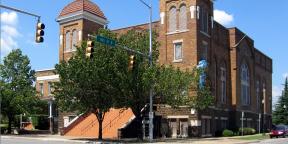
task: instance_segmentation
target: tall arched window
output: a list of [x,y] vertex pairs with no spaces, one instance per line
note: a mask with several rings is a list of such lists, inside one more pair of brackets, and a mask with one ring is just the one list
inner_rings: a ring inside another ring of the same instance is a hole
[[227,87],[226,78],[227,80],[226,76],[227,77],[226,73],[227,75],[226,70],[226,66],[224,62],[221,64],[220,70],[220,74],[221,74],[220,78],[221,86],[220,84],[221,88],[221,100],[220,98],[221,103],[226,103],[226,101],[227,97],[226,99],[227,94],[226,85]]
[[185,4],[184,4],[180,6],[179,21],[179,29],[182,30],[186,30],[187,28],[187,10],[186,12],[187,9]]
[[242,105],[246,105],[250,104],[250,83],[249,70],[247,64],[243,64],[241,67],[241,97]]
[[71,51],[71,44],[70,35],[71,37],[70,31],[67,31],[65,37],[65,50],[66,52]]
[[72,49],[73,51],[76,50],[76,46],[78,37],[78,33],[77,30],[74,29],[72,32]]
[[177,24],[176,14],[177,13],[176,6],[175,8],[174,6],[170,8],[169,13],[169,32],[173,32],[176,31],[177,27],[177,26],[176,22]]
[[260,95],[260,83],[258,79],[256,82],[256,101],[257,105],[256,105],[258,110],[260,110],[260,102],[261,104]]

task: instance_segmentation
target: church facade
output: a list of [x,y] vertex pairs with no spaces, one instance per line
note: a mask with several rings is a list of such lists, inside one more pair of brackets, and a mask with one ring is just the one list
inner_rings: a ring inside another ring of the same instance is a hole
[[[243,122],[243,127],[250,127],[258,131],[271,128],[272,122],[271,118],[272,110],[272,59],[263,53],[254,46],[254,41],[242,31],[235,27],[231,28],[227,28],[213,20],[213,0],[160,0],[160,20],[153,22],[153,30],[159,34],[158,40],[161,44],[159,48],[159,64],[164,65],[171,65],[185,69],[191,69],[197,65],[200,60],[205,60],[208,62],[207,77],[211,85],[212,94],[215,98],[214,104],[205,110],[195,110],[185,106],[175,109],[167,105],[160,104],[154,105],[155,114],[154,129],[154,137],[207,137],[216,135],[224,129],[237,129],[241,127]],[[61,12],[57,19],[60,26],[59,45],[59,61],[68,60],[76,49],[75,45],[87,39],[87,35],[97,31],[97,29],[105,27],[108,23],[108,21],[104,14],[96,4],[89,0],[75,0],[66,6]],[[59,128],[69,127],[69,124],[73,124],[80,117],[71,113],[61,113],[57,116]],[[148,29],[148,24],[143,24],[114,30],[112,31],[116,33],[124,33],[132,29]],[[45,72],[41,71],[42,78]],[[127,120],[131,120],[131,116]]]

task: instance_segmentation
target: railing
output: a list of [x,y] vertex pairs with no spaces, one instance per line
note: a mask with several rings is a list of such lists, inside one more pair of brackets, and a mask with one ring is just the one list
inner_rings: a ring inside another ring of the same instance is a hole
[[[121,111],[120,109],[119,115],[118,115],[111,120],[110,121],[109,123],[102,127],[102,129],[103,135],[106,131],[104,130],[108,128],[109,127],[107,126],[112,127],[112,125],[114,125],[117,121],[118,120],[126,113],[127,113],[127,110],[123,109]],[[95,120],[91,120],[91,122],[85,126],[85,127],[81,129],[81,135],[83,135],[92,128],[94,128],[92,127],[98,123],[98,119],[96,118]]]
[[96,119],[92,120],[91,121],[88,125],[81,129],[81,135],[83,135],[89,130],[92,128],[93,128],[93,127],[98,121],[97,117]]
[[111,119],[109,123],[104,126],[102,130],[103,132],[103,134],[107,132],[109,131],[107,130],[106,129],[111,127],[116,124],[116,122],[120,119],[127,113],[128,113],[128,109],[121,109],[118,116],[114,117],[112,120]]

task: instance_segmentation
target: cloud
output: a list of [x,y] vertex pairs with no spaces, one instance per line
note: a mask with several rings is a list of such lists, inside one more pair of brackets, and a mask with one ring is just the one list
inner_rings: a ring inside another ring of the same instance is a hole
[[17,29],[18,18],[17,13],[13,12],[5,12],[1,13],[1,26],[1,56],[3,57],[7,55],[12,49],[17,48],[18,48],[18,44],[16,40],[17,38],[21,36],[21,35]]
[[214,17],[215,21],[216,21],[225,26],[227,26],[231,25],[234,19],[233,15],[232,14],[228,14],[227,12],[220,10],[216,10],[218,9],[214,10]]
[[13,26],[17,25],[18,21],[18,16],[16,12],[3,12],[1,15],[1,23],[5,25],[5,24],[10,25],[15,25]]

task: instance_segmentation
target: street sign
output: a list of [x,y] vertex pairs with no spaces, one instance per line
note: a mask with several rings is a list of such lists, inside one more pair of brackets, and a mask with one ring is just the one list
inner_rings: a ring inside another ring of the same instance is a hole
[[96,41],[100,43],[114,47],[115,47],[116,43],[116,41],[102,36],[97,35],[96,37]]

